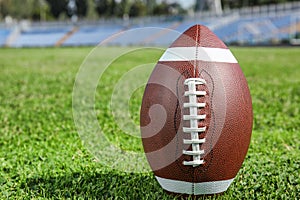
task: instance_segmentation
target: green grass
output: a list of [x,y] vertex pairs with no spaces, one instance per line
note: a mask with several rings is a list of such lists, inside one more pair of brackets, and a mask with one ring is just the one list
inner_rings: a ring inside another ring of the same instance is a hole
[[[72,110],[72,92],[76,74],[81,64],[92,48],[52,48],[48,49],[0,49],[0,199],[152,199],[173,199],[162,191],[151,172],[139,173],[122,172],[105,166],[91,154],[78,135],[73,119]],[[299,176],[300,162],[300,48],[232,48],[233,52],[239,61],[249,83],[252,96],[254,112],[254,128],[250,148],[241,170],[227,192],[222,196],[211,198],[222,199],[296,199],[300,197],[300,180]],[[112,86],[98,87],[95,107],[99,123],[105,131],[112,134],[105,135],[110,141],[119,145],[125,150],[142,151],[140,140],[123,133],[118,126],[114,124],[109,112],[109,105],[100,102],[109,100]],[[133,66],[158,60],[161,51],[150,51],[145,55],[139,50],[123,57],[114,62],[112,67],[107,71],[104,79],[107,83],[120,78],[122,74]],[[138,110],[143,89],[139,89],[134,92],[134,97],[129,103],[133,122],[138,123]],[[117,51],[117,48],[107,48],[104,53],[98,60],[100,66],[107,56]],[[100,95],[103,91],[108,95],[104,97]]]

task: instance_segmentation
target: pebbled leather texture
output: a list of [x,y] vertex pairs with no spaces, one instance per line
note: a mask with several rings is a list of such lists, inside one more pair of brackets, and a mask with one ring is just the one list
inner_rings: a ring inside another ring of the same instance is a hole
[[[141,127],[144,127],[156,121],[152,118],[161,118],[161,112],[153,112],[149,114],[152,106],[159,104],[166,111],[166,120],[163,126],[154,130],[158,133],[153,133],[154,129],[149,128],[145,129],[141,128],[142,139],[145,153],[149,163],[155,175],[164,178],[195,183],[233,179],[238,172],[245,158],[249,145],[251,136],[253,119],[251,98],[246,79],[243,74],[239,64],[235,63],[210,62],[197,60],[196,57],[193,61],[159,61],[150,77],[144,93],[141,109],[140,118]],[[199,133],[199,138],[206,138],[206,142],[200,146],[205,151],[204,158],[205,164],[196,167],[183,165],[183,161],[191,160],[193,156],[183,155],[182,150],[190,150],[192,146],[183,144],[183,139],[189,139],[190,135],[182,131],[182,126],[188,126],[187,122],[182,120],[184,114],[188,114],[189,110],[182,107],[183,103],[187,101],[187,97],[183,96],[185,89],[184,80],[188,78],[202,78],[206,80],[207,84],[203,86],[199,86],[198,90],[207,91],[206,95],[197,99],[199,103],[206,103],[205,108],[200,108],[198,114],[206,114],[205,120],[199,120],[198,127],[207,126],[205,133]],[[195,25],[182,34],[170,47],[180,47],[191,46],[227,49],[226,45],[206,27],[199,25]],[[155,127],[155,123],[151,125]]]

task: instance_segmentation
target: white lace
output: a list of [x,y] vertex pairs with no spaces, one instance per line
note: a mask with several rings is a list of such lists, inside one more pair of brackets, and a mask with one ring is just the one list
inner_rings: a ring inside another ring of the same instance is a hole
[[190,121],[190,127],[183,127],[183,131],[184,133],[188,133],[191,135],[191,139],[184,139],[183,142],[185,144],[191,144],[192,146],[192,151],[183,150],[183,154],[193,156],[193,160],[191,161],[184,161],[183,164],[186,165],[191,165],[194,167],[198,166],[204,163],[204,161],[201,157],[202,153],[203,155],[205,151],[200,149],[200,144],[202,144],[205,142],[205,138],[201,139],[199,139],[199,133],[204,132],[205,132],[206,128],[207,127],[198,127],[198,120],[202,120],[206,118],[206,115],[198,115],[198,109],[203,108],[205,107],[205,103],[198,103],[197,100],[197,96],[205,96],[207,92],[203,91],[197,91],[197,85],[201,85],[206,84],[206,80],[199,78],[190,78],[185,80],[184,84],[188,86],[188,91],[186,91],[184,95],[189,97],[189,101],[188,103],[184,103],[184,108],[189,108],[189,115],[183,115],[183,120]]

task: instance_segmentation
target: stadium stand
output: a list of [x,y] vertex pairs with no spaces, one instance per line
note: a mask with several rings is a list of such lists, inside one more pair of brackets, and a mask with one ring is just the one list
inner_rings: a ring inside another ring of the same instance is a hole
[[20,36],[10,45],[13,47],[46,47],[55,46],[56,43],[70,31],[72,30],[72,27],[58,27],[60,28],[52,27],[33,27],[28,30],[22,31],[21,30]]
[[80,22],[76,25],[60,22],[46,22],[42,24],[32,24],[28,27],[24,29],[21,27],[18,32],[8,28],[0,28],[0,46],[23,47],[38,47],[61,46],[79,46],[96,45],[102,42],[103,44],[110,45],[128,46],[137,45],[146,45],[167,46],[173,42],[180,34],[194,24],[202,24],[211,28],[226,44],[248,44],[253,45],[262,44],[266,44],[283,41],[289,41],[292,35],[297,35],[300,31],[300,1],[290,3],[266,6],[247,8],[236,10],[224,11],[223,16],[217,16],[210,13],[198,13],[193,16],[170,18],[152,17],[132,19],[127,21],[117,20],[118,21]]
[[7,38],[8,38],[11,32],[9,29],[0,29],[0,47],[5,46]]
[[101,26],[85,26],[79,27],[79,30],[67,39],[62,45],[65,46],[81,46],[92,45],[96,45],[103,41],[112,35],[122,31],[123,27],[118,25],[103,25]]
[[116,35],[109,39],[109,41],[105,44],[110,45],[128,46],[137,45],[153,45],[157,44],[162,45],[167,45],[175,39],[178,35],[176,35],[176,37],[172,35],[167,38],[167,40],[161,39],[167,34],[171,32],[172,32],[173,28],[177,27],[178,22],[163,22],[157,23],[138,24],[132,26],[127,30]]

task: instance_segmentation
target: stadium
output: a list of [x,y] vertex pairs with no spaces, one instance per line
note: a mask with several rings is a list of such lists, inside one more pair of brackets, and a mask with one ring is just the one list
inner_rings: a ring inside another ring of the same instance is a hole
[[[80,21],[74,25],[72,22],[54,22],[50,23],[40,22],[21,21],[20,23],[9,22],[1,25],[0,33],[1,37],[0,45],[8,47],[43,47],[66,46],[87,46],[96,45],[103,41],[110,36],[116,33],[136,28],[149,27],[167,28],[175,31],[182,32],[192,25],[199,23],[207,26],[213,30],[225,43],[239,45],[273,45],[288,44],[293,45],[298,44],[297,37],[300,30],[300,22],[299,13],[300,5],[298,1],[289,3],[260,6],[230,10],[226,10],[222,13],[208,12],[210,11],[194,13],[192,16],[170,16],[135,18],[131,20],[127,19],[117,19],[98,21]],[[167,31],[159,33],[163,30],[156,30],[150,34],[150,36],[141,35],[133,41],[112,42],[112,44],[124,46],[133,45],[156,45],[165,46],[175,39],[169,36]],[[151,35],[157,35],[156,41],[151,41]]]
[[26,0],[22,6],[17,0],[0,0],[0,163],[0,199],[182,199],[164,191],[156,180],[145,158],[140,133],[140,110],[145,86],[154,67],[167,48],[185,31],[195,24],[205,25],[228,46],[238,62],[247,80],[252,99],[254,121],[249,149],[241,168],[228,190],[221,195],[203,197],[199,199],[298,199],[300,193],[299,162],[300,148],[300,58],[300,1],[255,1],[205,0],[201,1],[99,0],[67,0],[63,1],[47,0]]

